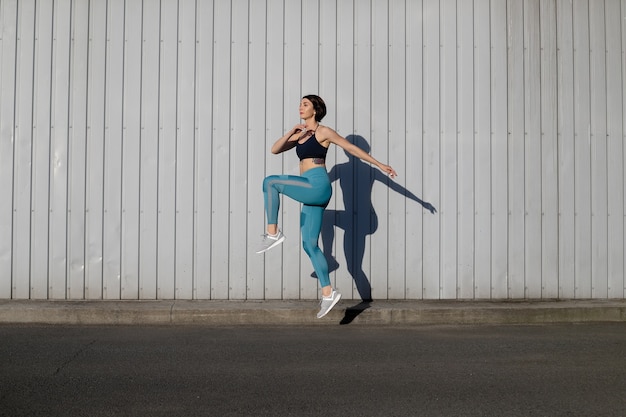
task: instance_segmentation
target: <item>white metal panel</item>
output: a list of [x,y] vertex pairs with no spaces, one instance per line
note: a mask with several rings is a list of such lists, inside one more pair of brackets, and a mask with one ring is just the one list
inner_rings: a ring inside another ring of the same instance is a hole
[[624,44],[621,38],[622,31],[620,25],[622,18],[620,12],[620,2],[616,0],[608,0],[605,5],[606,31],[607,123],[607,153],[608,231],[607,265],[608,271],[607,298],[624,298],[624,292],[624,195],[623,181],[624,175],[624,124],[626,120],[623,99],[626,81],[623,77],[623,65],[622,61]]
[[231,88],[231,65],[232,61],[231,52],[231,2],[227,0],[216,0],[214,6],[214,50],[213,71],[214,79],[219,81],[213,85],[213,100],[216,104],[213,108],[213,128],[212,181],[212,259],[211,268],[212,298],[227,299],[229,295],[228,287],[229,281],[229,237],[230,169],[230,144],[231,134],[230,130]]
[[440,15],[439,2],[434,0],[424,0],[423,4],[424,22],[423,44],[424,48],[423,61],[423,101],[428,104],[423,107],[424,130],[423,137],[423,185],[424,199],[438,208],[439,212],[436,216],[425,216],[424,221],[423,272],[424,276],[423,285],[423,298],[434,299],[441,298],[441,270],[440,266],[441,250],[441,213],[440,150],[440,122],[441,118],[440,109],[441,102],[440,93],[441,72],[440,63]]
[[157,299],[158,259],[158,196],[159,126],[160,38],[159,34],[161,12],[159,3],[153,2],[144,2],[142,10],[141,111],[140,155],[138,160],[140,169],[139,200],[139,227],[140,233],[138,254],[139,258],[139,299]]
[[67,250],[68,238],[67,234],[68,226],[68,185],[69,177],[68,140],[69,128],[68,121],[69,95],[69,48],[71,36],[70,31],[70,17],[71,5],[69,1],[55,2],[54,15],[54,30],[52,46],[53,54],[51,101],[51,115],[50,186],[50,220],[49,253],[50,264],[49,277],[49,297],[55,299],[63,299],[67,297],[67,269],[68,265]]
[[247,195],[248,161],[253,156],[248,154],[247,144],[248,132],[248,121],[247,104],[249,87],[248,82],[248,73],[250,69],[248,59],[249,50],[248,9],[248,2],[244,0],[236,0],[231,3],[233,19],[232,28],[231,77],[232,81],[230,110],[231,116],[230,174],[231,181],[230,186],[229,234],[231,238],[229,243],[230,247],[229,260],[229,299],[246,299],[246,258],[250,253],[241,249],[246,247],[247,209]]
[[[35,46],[33,110],[32,155],[31,207],[30,262],[30,299],[48,299],[48,290],[49,213],[50,157],[50,141],[51,111],[50,94],[52,83],[52,45],[50,41],[53,37],[53,2],[48,2],[39,6],[36,11]],[[82,290],[78,298],[82,298]]]
[[588,298],[592,297],[591,284],[592,275],[591,264],[591,203],[590,122],[590,93],[589,14],[589,6],[587,1],[579,0],[573,0],[574,54],[574,117],[575,171],[574,175],[575,187],[575,255],[574,260],[576,268],[575,273],[575,298]]
[[[621,30],[621,49],[622,87],[622,143],[626,142],[626,115],[624,115],[626,107],[626,31],[623,26],[623,22],[626,22],[626,0],[621,0],[620,15],[620,19],[622,23]],[[622,234],[622,240],[624,247],[622,254],[622,258],[624,271],[621,284],[622,292],[622,299],[626,294],[626,237]],[[624,198],[622,207],[626,206],[626,146],[624,146],[622,156],[622,163],[624,166],[622,173],[623,183],[622,181],[621,187]],[[620,293],[619,288],[612,287],[612,291],[609,291],[609,294]]]
[[508,40],[508,75],[507,114],[509,136],[508,141],[508,197],[509,227],[508,234],[510,238],[508,243],[509,293],[509,298],[523,298],[525,294],[525,186],[524,182],[525,152],[525,121],[524,72],[524,9],[525,3],[512,0],[507,2]]
[[441,106],[440,169],[441,176],[440,181],[441,205],[440,215],[441,221],[441,233],[440,256],[441,262],[440,297],[446,299],[455,299],[457,294],[458,258],[458,203],[457,199],[458,195],[458,120],[457,108],[458,96],[458,64],[457,19],[456,0],[442,0],[440,7],[441,12],[440,21],[441,68],[440,93]]
[[491,76],[491,132],[491,226],[491,285],[490,292],[477,292],[478,299],[486,297],[503,299],[508,297],[509,291],[509,271],[508,244],[509,240],[508,225],[508,173],[509,169],[508,152],[508,69],[507,3],[502,1],[491,2],[490,10],[491,22],[490,26],[492,51],[490,56]]
[[339,57],[337,52],[338,48],[338,32],[342,26],[350,22],[340,21],[337,16],[339,6],[337,0],[319,0],[319,55],[318,59],[319,83],[318,91],[321,97],[333,104],[333,108],[329,110],[324,120],[327,125],[332,126],[337,126],[337,95],[338,91],[337,74],[339,70],[337,61]]
[[[175,255],[176,259],[175,272],[176,279],[175,286],[175,298],[180,299],[189,299],[193,297],[194,278],[195,272],[193,268],[194,247],[194,165],[195,137],[195,61],[196,48],[195,37],[196,32],[195,1],[191,0],[183,0],[178,2],[178,48],[177,93],[176,166],[176,238]],[[237,281],[246,281],[241,277],[236,277]]]
[[53,57],[51,100],[51,114],[50,211],[50,244],[49,297],[55,299],[63,299],[67,297],[67,282],[68,260],[67,252],[68,238],[68,188],[70,175],[69,170],[69,112],[69,92],[70,71],[69,64],[71,36],[70,30],[71,4],[69,0],[55,2],[54,14]]
[[213,104],[212,100],[213,92],[213,22],[214,18],[212,2],[197,2],[196,21],[196,98],[195,121],[197,129],[194,162],[196,175],[195,180],[195,204],[194,267],[196,275],[194,297],[198,299],[211,299],[212,223],[212,175],[212,149],[213,141],[212,128]]
[[[461,143],[464,147],[459,150],[460,158],[459,164],[463,167],[463,161],[474,160],[473,172],[462,174],[460,178],[473,179],[469,194],[463,191],[459,209],[463,212],[470,209],[474,218],[463,217],[460,221],[464,228],[468,228],[467,222],[474,225],[470,242],[466,243],[472,251],[474,264],[471,270],[473,281],[469,276],[461,277],[459,283],[462,288],[469,285],[473,287],[462,292],[462,298],[490,299],[491,291],[492,208],[492,112],[496,110],[492,105],[492,63],[500,56],[506,56],[501,49],[492,48],[491,26],[497,19],[490,19],[489,0],[476,1],[473,12],[474,34],[472,59],[474,68],[474,100],[461,108],[469,105],[474,115],[474,126],[461,127],[462,131],[469,128],[474,137],[474,145],[472,149],[465,134]],[[469,187],[461,185],[460,190]],[[469,69],[467,64],[463,66]]]
[[[176,143],[178,131],[177,103],[178,81],[177,73],[179,52],[178,41],[179,22],[178,17],[178,2],[174,0],[166,0],[161,3],[161,25],[160,32],[161,48],[160,52],[159,111],[159,118],[158,207],[158,272],[157,293],[159,298],[166,299],[173,299],[176,295],[176,166]],[[228,236],[225,231],[221,236]]]
[[87,152],[86,169],[87,173],[86,196],[86,274],[85,299],[98,299],[103,297],[103,206],[104,163],[105,103],[106,79],[105,75],[106,59],[107,10],[105,2],[95,2],[90,6],[88,81],[89,101],[87,109]]
[[574,120],[574,78],[573,11],[572,3],[568,0],[560,0],[557,4],[557,38],[558,104],[557,108],[558,162],[558,208],[559,212],[558,275],[559,297],[568,298],[575,298],[575,222],[575,211],[574,207],[575,189],[575,153]]
[[124,40],[123,109],[124,107],[121,153],[121,173],[122,177],[121,200],[121,248],[122,252],[120,272],[120,299],[139,299],[139,268],[140,258],[139,254],[140,224],[140,185],[141,177],[140,173],[141,131],[141,115],[142,39],[142,3],[126,2],[124,13]]
[[423,265],[422,256],[424,244],[423,229],[423,216],[433,216],[430,211],[419,203],[430,204],[423,201],[423,167],[421,162],[423,158],[423,133],[424,129],[423,110],[424,106],[422,76],[423,78],[423,29],[424,25],[422,0],[406,2],[406,64],[407,68],[406,89],[406,112],[407,118],[405,140],[406,151],[405,176],[405,185],[409,193],[415,196],[406,203],[406,265],[405,292],[407,299],[420,299],[423,295]]
[[[283,78],[285,73],[284,38],[283,25],[285,20],[282,0],[267,0],[267,53],[266,108],[265,115],[267,124],[265,138],[264,149],[260,156],[265,160],[265,176],[282,174],[282,157],[275,156],[270,153],[271,145],[283,135],[286,129],[290,129],[298,121],[290,117],[284,122],[285,105],[291,109],[297,104],[292,101],[284,102],[284,87]],[[260,255],[265,261],[264,275],[265,299],[281,299],[283,285],[282,248]],[[258,199],[263,201],[262,186],[263,178],[259,178],[256,185],[258,192]],[[259,235],[265,232],[265,227],[259,230],[251,245],[251,249],[254,250],[260,239]],[[287,236],[290,242],[297,242],[297,236]],[[283,218],[279,212],[279,224]],[[264,213],[263,217],[265,225],[267,220]]]
[[[286,5],[286,18],[292,17],[293,22],[286,22],[286,27],[290,27],[291,23],[300,22],[300,30],[301,42],[299,46],[292,49],[299,50],[300,57],[297,60],[294,52],[294,64],[298,63],[301,67],[301,94],[316,94],[320,95],[319,89],[320,51],[320,31],[323,30],[323,22],[320,21],[319,7],[319,0],[302,1],[300,6],[292,8]],[[289,45],[291,40],[295,40],[298,38],[294,32],[288,32],[286,40]]]
[[[17,0],[0,1],[0,54],[0,193],[4,196],[13,196],[13,180],[14,126],[15,108],[14,104],[17,43]],[[5,299],[12,298],[12,251],[13,229],[13,203],[12,198],[1,198],[0,203],[0,278],[0,297]]]
[[103,225],[103,295],[105,299],[119,299],[121,295],[122,219],[122,152],[123,116],[125,111],[123,99],[124,87],[124,52],[125,48],[124,39],[124,2],[120,0],[112,0],[108,5],[107,16],[108,26],[107,30],[106,65],[105,120],[104,153],[104,202]]
[[592,297],[607,298],[607,250],[608,228],[607,219],[608,210],[607,169],[607,90],[606,73],[605,2],[595,4],[590,2],[589,9],[590,65],[590,118],[591,172],[591,242],[592,254],[591,259]]
[[261,190],[261,184],[265,174],[265,160],[268,153],[266,147],[266,105],[267,89],[266,80],[268,76],[266,48],[268,40],[265,27],[267,20],[267,2],[250,2],[249,9],[250,16],[255,16],[250,20],[249,35],[249,51],[248,74],[249,95],[247,105],[243,105],[247,112],[247,145],[248,159],[247,182],[247,220],[244,235],[248,241],[245,246],[246,264],[246,299],[264,299],[263,257],[255,254],[255,247],[265,226],[265,220],[263,196]]
[[558,293],[558,167],[557,158],[558,154],[557,117],[557,90],[558,82],[557,73],[556,10],[554,2],[540,2],[540,53],[541,117],[540,155],[541,191],[541,282],[540,294],[541,298],[558,298]]
[[[474,5],[468,2],[458,2],[456,11],[457,24],[458,62],[457,60],[458,96],[456,105],[458,110],[457,143],[455,154],[457,161],[457,221],[458,227],[457,250],[457,298],[472,299],[474,292],[474,237],[475,233],[474,222],[474,207],[476,203],[474,199],[475,183],[474,175],[475,163],[474,151],[475,147],[475,137],[474,114],[475,90],[481,84],[475,83],[475,79],[482,81],[484,87],[488,85],[489,71],[480,73],[485,79],[480,78],[474,63],[474,54],[478,53],[478,48],[474,49],[477,42],[474,37],[474,31],[482,35],[483,44],[481,49],[485,54],[489,52],[488,42],[489,28],[488,14],[484,15],[487,19],[483,24],[475,26],[475,15],[473,9]],[[489,107],[480,102],[479,107],[485,116],[489,114]],[[489,62],[488,57],[482,61],[488,66]],[[489,161],[484,169],[488,173]],[[482,2],[483,7],[489,3]],[[485,278],[489,278],[488,273]]]
[[520,297],[536,299],[541,298],[541,281],[542,277],[541,262],[542,247],[541,201],[541,141],[542,137],[541,124],[541,70],[540,15],[539,0],[529,0],[524,5],[524,76],[523,80],[524,120],[524,163],[520,178],[521,185],[524,190],[524,273],[524,293],[520,293]]
[[[622,55],[621,68],[622,66],[622,145],[626,140],[626,117],[624,113],[626,110],[626,29],[625,31],[622,23],[621,29],[622,39],[621,45]],[[624,271],[621,281],[622,297],[626,296],[626,237],[622,234],[622,245],[624,246],[624,250],[622,253],[622,259]],[[622,172],[622,178],[623,178],[621,187],[624,198],[623,197],[622,209],[626,204],[626,146],[623,146],[622,163],[623,167]],[[622,22],[626,22],[626,0],[621,0],[620,15],[620,21]],[[616,287],[620,284],[618,279],[618,282],[613,289],[619,296],[619,288]],[[626,228],[622,229],[626,231]]]
[[31,166],[33,112],[32,106],[33,94],[33,73],[35,38],[35,1],[22,1],[18,6],[17,46],[16,69],[15,135],[13,182],[13,231],[14,229],[12,250],[13,256],[12,266],[13,286],[13,298],[22,299],[28,299],[30,292],[30,232]]
[[70,97],[68,165],[69,172],[68,205],[68,247],[67,298],[74,299],[83,299],[85,295],[85,274],[86,220],[85,211],[87,178],[86,169],[88,85],[88,72],[89,4],[85,2],[73,2],[71,14],[70,75]]
[[[623,26],[623,22],[626,22],[626,0],[621,0],[621,20],[622,24],[621,29],[621,53],[622,61],[621,59],[622,77],[622,127],[622,143],[626,142],[626,117],[624,114],[626,107],[626,31]],[[624,274],[622,278],[622,299],[626,294],[626,237],[622,236],[624,248],[622,259],[624,263]],[[622,161],[624,168],[622,173],[624,179],[621,187],[624,197],[624,206],[626,206],[626,146],[624,146]],[[619,289],[615,289],[619,293]]]

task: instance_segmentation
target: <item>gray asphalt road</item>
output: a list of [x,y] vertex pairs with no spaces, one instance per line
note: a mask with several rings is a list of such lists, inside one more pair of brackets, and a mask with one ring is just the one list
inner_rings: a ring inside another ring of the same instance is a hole
[[0,416],[557,416],[626,416],[626,323],[608,324],[519,326],[355,327],[261,327],[257,328],[163,327],[0,326]]

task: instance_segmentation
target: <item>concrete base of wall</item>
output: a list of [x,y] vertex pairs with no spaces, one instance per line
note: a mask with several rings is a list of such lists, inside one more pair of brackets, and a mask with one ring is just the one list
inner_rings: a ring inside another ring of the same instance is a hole
[[375,325],[411,325],[508,324],[530,324],[626,321],[626,300],[508,301],[384,301],[362,302],[348,300],[342,301],[323,319],[316,319],[317,303],[313,301],[188,301],[184,300],[158,301],[48,301],[26,300],[0,300],[0,323],[7,324],[123,325],[320,325],[342,324]]

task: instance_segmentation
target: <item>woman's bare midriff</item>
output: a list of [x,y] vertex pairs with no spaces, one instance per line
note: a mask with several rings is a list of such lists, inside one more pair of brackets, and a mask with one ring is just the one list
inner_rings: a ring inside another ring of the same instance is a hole
[[322,167],[326,166],[325,165],[324,163],[320,164],[315,162],[316,158],[306,158],[300,161],[300,173],[301,175],[305,172],[313,168]]

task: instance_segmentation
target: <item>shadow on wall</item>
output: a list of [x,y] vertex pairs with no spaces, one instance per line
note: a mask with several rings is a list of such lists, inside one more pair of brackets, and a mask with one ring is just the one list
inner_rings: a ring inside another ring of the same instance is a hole
[[[429,203],[422,200],[396,182],[390,179],[378,169],[345,152],[349,161],[334,166],[329,173],[331,182],[338,181],[342,191],[344,210],[326,210],[322,228],[322,240],[324,253],[327,259],[330,271],[334,271],[340,266],[331,253],[334,239],[334,228],[338,227],[344,230],[344,252],[348,270],[354,281],[360,296],[363,301],[356,306],[348,309],[342,323],[350,321],[368,307],[372,299],[370,282],[363,269],[363,261],[367,236],[374,233],[378,227],[378,219],[372,203],[371,196],[374,182],[378,181],[391,189],[420,204],[431,213],[436,213],[436,209]],[[362,136],[350,135],[345,138],[360,148],[369,153],[371,148],[368,143]]]

